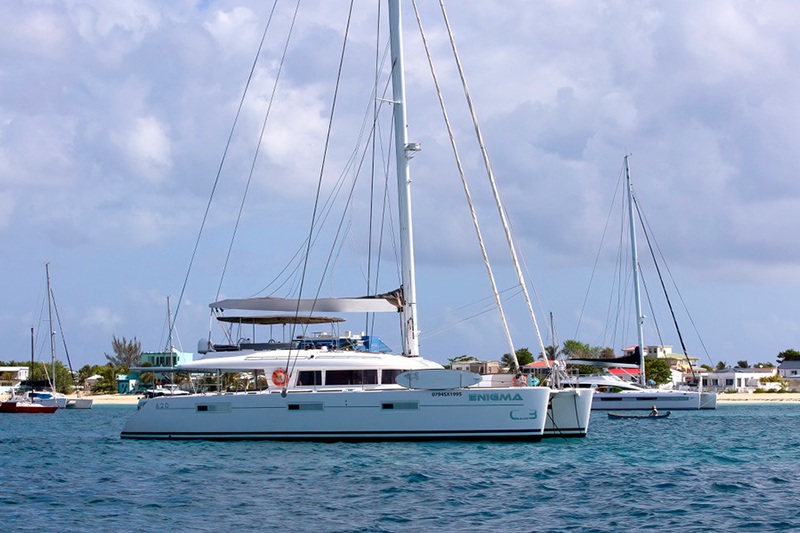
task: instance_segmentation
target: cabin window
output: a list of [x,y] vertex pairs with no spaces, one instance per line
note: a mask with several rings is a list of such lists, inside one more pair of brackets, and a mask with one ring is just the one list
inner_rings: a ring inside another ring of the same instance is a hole
[[350,385],[377,384],[377,370],[327,370],[326,374],[325,385]]
[[227,413],[231,411],[231,405],[228,403],[213,403],[211,404],[199,404],[195,407],[197,412],[220,412]]
[[322,373],[319,369],[314,371],[299,371],[296,386],[315,386],[322,385]]
[[382,410],[417,410],[419,406],[418,407],[418,402],[397,402],[393,403],[382,403]]
[[297,411],[323,411],[323,403],[299,403],[297,404],[288,404],[288,410]]
[[397,369],[381,369],[381,384],[396,384],[395,378],[401,373],[405,370]]

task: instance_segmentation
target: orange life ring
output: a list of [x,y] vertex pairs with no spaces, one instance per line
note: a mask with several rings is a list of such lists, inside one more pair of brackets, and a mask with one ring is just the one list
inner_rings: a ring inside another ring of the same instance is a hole
[[512,385],[516,387],[520,387],[528,385],[527,384],[527,380],[524,374],[520,374],[522,375],[515,375],[513,379],[512,380]]
[[272,374],[272,381],[275,386],[281,387],[287,384],[287,374],[285,370],[281,369],[276,369]]

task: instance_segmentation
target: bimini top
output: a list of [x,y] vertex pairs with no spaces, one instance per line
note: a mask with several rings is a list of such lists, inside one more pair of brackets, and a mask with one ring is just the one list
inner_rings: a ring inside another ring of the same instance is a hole
[[209,304],[210,308],[222,310],[230,309],[260,311],[288,312],[292,313],[305,312],[311,313],[316,312],[396,312],[402,309],[403,303],[402,288],[391,292],[372,296],[341,298],[294,299],[267,297],[222,300]]
[[263,316],[218,316],[217,321],[241,324],[271,325],[284,324],[315,324],[345,322],[344,318],[335,317],[315,316],[279,315],[267,315]]

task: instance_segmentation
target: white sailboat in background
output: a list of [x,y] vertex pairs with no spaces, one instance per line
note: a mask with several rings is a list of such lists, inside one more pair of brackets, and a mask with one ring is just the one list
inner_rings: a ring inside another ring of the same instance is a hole
[[634,198],[627,155],[624,160],[632,265],[637,331],[637,339],[635,363],[627,364],[630,358],[620,358],[625,363],[616,363],[612,360],[596,361],[592,360],[572,361],[574,363],[610,367],[626,367],[639,366],[639,383],[631,383],[609,373],[566,378],[566,383],[579,388],[590,388],[596,391],[592,409],[597,410],[650,410],[655,407],[659,410],[682,410],[715,409],[717,401],[716,393],[712,391],[661,389],[647,387],[644,356],[645,352],[643,326],[645,317],[642,311],[640,288],[640,268],[635,227]]
[[[299,299],[255,298],[217,301],[210,306],[217,310],[292,312],[295,323],[312,320],[312,313],[401,311],[404,327],[402,354],[370,352],[329,343],[329,339],[291,338],[289,347],[273,349],[270,344],[241,340],[231,345],[215,345],[208,340],[202,341],[204,358],[177,366],[179,371],[250,372],[268,376],[268,388],[244,393],[216,393],[141,400],[137,411],[125,425],[120,436],[124,438],[153,439],[265,439],[328,441],[474,439],[539,441],[544,434],[551,389],[544,387],[474,387],[481,378],[473,373],[442,369],[441,365],[419,356],[409,168],[408,158],[419,147],[407,141],[403,63],[399,0],[389,0],[392,97],[400,227],[402,288],[397,292],[373,297],[348,299]],[[257,324],[269,318],[249,316],[224,316],[223,320]]]
[[49,390],[31,390],[26,393],[32,402],[45,406],[54,406],[64,409],[90,409],[93,404],[92,398],[83,398],[78,395],[72,398],[64,394],[57,391],[57,381],[55,349],[55,329],[53,319],[53,311],[55,304],[52,291],[49,267],[49,263],[45,263],[46,275],[46,282],[48,306],[48,318],[51,360],[51,372]]

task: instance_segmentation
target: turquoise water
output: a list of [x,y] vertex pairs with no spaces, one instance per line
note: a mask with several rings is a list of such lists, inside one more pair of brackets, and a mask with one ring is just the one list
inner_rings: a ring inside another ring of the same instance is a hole
[[800,498],[796,487],[800,474],[800,404],[721,405],[716,411],[674,412],[668,420],[609,420],[605,413],[593,413],[589,436],[584,439],[550,440],[537,444],[440,442],[428,443],[342,444],[258,442],[168,442],[120,440],[119,432],[135,406],[97,406],[89,411],[60,411],[52,415],[0,414],[0,447],[3,457],[0,521],[7,531],[316,531],[662,531],[800,530]]

